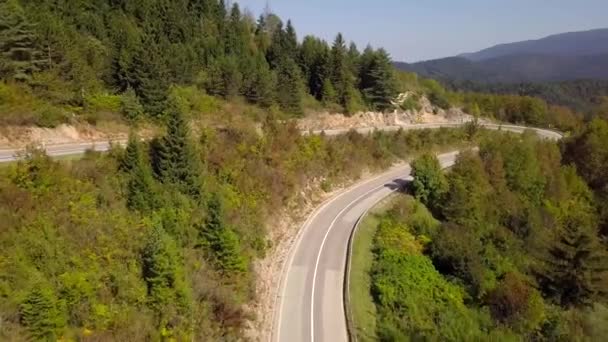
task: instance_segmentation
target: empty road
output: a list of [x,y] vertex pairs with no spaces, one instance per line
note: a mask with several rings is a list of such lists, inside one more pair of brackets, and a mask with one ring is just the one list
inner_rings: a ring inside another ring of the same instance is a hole
[[[82,154],[88,150],[93,150],[102,152],[110,149],[110,141],[95,141],[93,142],[83,142],[75,143],[55,144],[43,146],[49,156],[57,157]],[[391,131],[395,131],[399,129],[409,130],[420,129],[434,129],[443,127],[450,128],[454,128],[463,125],[455,123],[456,124],[423,124],[399,126],[388,126],[377,128],[362,128],[355,130],[364,134],[376,130]],[[0,148],[0,163],[15,161],[19,159],[23,149]],[[486,124],[485,123],[480,125],[488,129],[522,132],[523,130],[521,126]],[[552,139],[558,139],[562,137],[559,133],[547,130],[537,129],[533,129],[540,135]],[[330,135],[338,135],[349,131],[344,129],[338,129],[336,130],[324,130],[325,134]],[[115,143],[124,144],[127,140],[115,141]],[[313,131],[312,134],[318,134],[323,131]],[[309,134],[309,131],[304,131],[303,134]]]
[[[396,190],[409,179],[410,165],[401,165],[383,174],[359,183],[326,202],[312,214],[302,228],[293,246],[285,266],[277,296],[272,338],[272,342],[340,342],[348,340],[346,321],[344,307],[344,290],[346,263],[349,239],[357,221],[367,210],[380,200]],[[438,156],[442,166],[447,167],[453,164],[458,151]],[[534,129],[540,137],[555,140],[560,139],[562,135],[553,131]],[[483,125],[490,129],[501,129],[521,133],[528,128],[516,126]],[[427,125],[423,128],[438,128],[446,125]],[[326,131],[327,134],[338,134],[340,131]]]

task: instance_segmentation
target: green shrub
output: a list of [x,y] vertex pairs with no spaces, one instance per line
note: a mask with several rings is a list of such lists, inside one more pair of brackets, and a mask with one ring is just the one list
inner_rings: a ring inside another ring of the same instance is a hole
[[120,113],[122,108],[121,104],[122,98],[120,95],[115,95],[104,93],[96,93],[85,97],[85,105],[87,109],[94,112],[98,111],[102,111],[116,113]]

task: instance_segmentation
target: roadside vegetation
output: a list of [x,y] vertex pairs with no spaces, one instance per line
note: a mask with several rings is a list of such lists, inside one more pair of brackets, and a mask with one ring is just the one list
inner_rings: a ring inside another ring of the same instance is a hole
[[531,134],[518,135],[502,134],[482,138],[478,152],[466,151],[460,154],[454,166],[447,172],[443,172],[434,156],[424,155],[413,162],[413,181],[410,188],[414,198],[402,197],[381,217],[377,218],[373,243],[373,265],[369,271],[370,293],[376,307],[376,335],[382,341],[427,340],[464,341],[488,339],[498,341],[525,340],[558,341],[601,340],[606,333],[607,314],[608,258],[606,240],[605,182],[599,178],[607,164],[605,144],[595,144],[607,138],[608,126],[605,121],[596,120],[586,126],[583,132],[558,144],[539,140]]
[[252,261],[265,255],[273,243],[266,238],[267,229],[280,210],[301,200],[300,192],[311,188],[331,190],[333,186],[357,179],[365,171],[378,171],[418,151],[469,143],[464,129],[362,134],[351,132],[339,137],[301,136],[293,125],[268,120],[260,132],[253,123],[192,132],[177,105],[172,110],[163,133],[150,141],[142,141],[133,133],[125,149],[116,147],[106,154],[88,153],[80,160],[54,161],[38,150],[30,150],[26,159],[1,169],[0,186],[0,340],[42,339],[177,340],[231,340],[241,338],[246,321],[255,317],[246,307],[254,298],[255,275],[252,270]]

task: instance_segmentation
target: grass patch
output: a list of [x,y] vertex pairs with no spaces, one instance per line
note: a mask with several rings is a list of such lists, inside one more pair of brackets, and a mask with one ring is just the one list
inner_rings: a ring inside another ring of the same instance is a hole
[[402,194],[395,194],[388,197],[379,203],[364,217],[359,226],[354,238],[351,262],[351,269],[349,286],[351,302],[350,302],[354,325],[358,341],[377,341],[376,331],[376,307],[371,294],[371,280],[370,273],[373,262],[373,241],[381,218],[384,213],[391,208],[393,203]]

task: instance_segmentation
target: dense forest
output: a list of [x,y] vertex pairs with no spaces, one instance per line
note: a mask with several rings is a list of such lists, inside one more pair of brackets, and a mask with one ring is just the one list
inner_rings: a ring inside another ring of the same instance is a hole
[[[300,41],[291,22],[284,23],[271,12],[264,13],[256,20],[251,13],[243,12],[236,1],[229,9],[223,0],[182,0],[176,1],[154,0],[95,1],[1,0],[0,9],[0,78],[12,86],[21,86],[14,93],[26,91],[45,104],[46,110],[32,109],[39,112],[30,123],[61,122],[66,111],[78,109],[86,113],[99,109],[121,109],[130,120],[144,114],[148,118],[163,119],[171,86],[195,86],[210,95],[226,98],[242,97],[251,103],[267,108],[275,106],[288,115],[302,115],[303,103],[315,101],[341,112],[351,113],[364,108],[386,109],[397,92],[392,63],[386,51],[369,47],[361,51],[339,33],[331,44],[312,36],[305,37]],[[16,122],[25,108],[15,108]],[[11,89],[3,89],[4,97],[10,97]]]
[[608,95],[608,81],[602,80],[585,80],[544,83],[490,84],[467,81],[441,80],[441,82],[448,88],[455,91],[462,91],[508,95],[530,96],[539,98],[545,100],[549,105],[569,107],[574,110],[587,114],[606,114],[608,111],[598,112],[597,107],[602,105],[606,106]]
[[384,216],[376,232],[371,290],[378,310],[378,338],[387,341],[422,340],[462,341],[481,340],[598,341],[605,337],[608,318],[608,258],[606,240],[608,216],[605,208],[608,123],[595,119],[579,133],[559,144],[538,140],[535,136],[494,135],[482,139],[478,151],[462,152],[453,167],[445,174],[434,155],[423,155],[412,163],[414,181],[410,188],[416,200],[400,201]]

